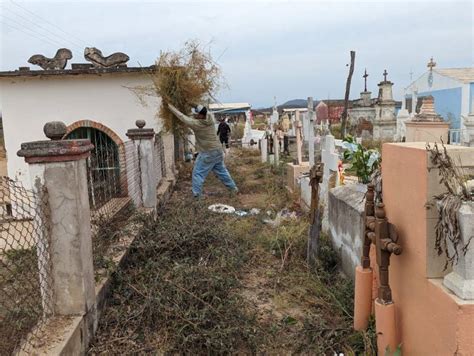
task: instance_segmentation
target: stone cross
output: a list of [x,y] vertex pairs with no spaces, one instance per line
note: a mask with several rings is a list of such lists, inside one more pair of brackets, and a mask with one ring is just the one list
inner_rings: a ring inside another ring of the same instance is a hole
[[[321,154],[321,160],[324,165],[323,178],[322,183],[320,183],[320,201],[322,205],[327,207],[328,205],[329,182],[330,182],[332,172],[337,172],[338,169],[339,157],[335,148],[335,141],[334,136],[330,135],[326,135],[324,138],[323,146]],[[323,214],[323,230],[327,231],[329,229],[328,220],[328,210],[329,209],[325,208]],[[336,181],[336,185],[339,183]],[[337,179],[339,178],[337,174]]]
[[384,81],[387,81],[387,77],[388,73],[386,69],[385,69],[383,74],[384,76]]
[[367,71],[366,68],[363,76],[364,80],[364,91],[367,92],[367,78],[369,75],[368,76]]
[[309,157],[309,161],[310,167],[313,167],[315,163],[314,141],[314,130],[315,114],[313,108],[313,99],[312,97],[308,97],[308,110],[307,115],[309,123],[308,124],[308,137]]
[[296,134],[297,157],[297,161],[298,165],[302,165],[302,124],[300,120],[299,119],[299,110],[297,110],[296,113],[295,122],[296,130],[295,134]]

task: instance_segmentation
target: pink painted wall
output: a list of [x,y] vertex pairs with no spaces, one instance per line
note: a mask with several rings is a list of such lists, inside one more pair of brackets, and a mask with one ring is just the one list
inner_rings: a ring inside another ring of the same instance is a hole
[[[455,355],[474,355],[474,301],[468,303],[459,299],[448,290],[442,286],[442,277],[444,273],[440,267],[440,259],[433,250],[436,216],[435,212],[426,208],[425,204],[433,195],[443,191],[437,180],[437,171],[426,169],[430,165],[424,143],[413,143],[397,144],[383,144],[382,159],[383,195],[389,221],[395,224],[399,233],[399,242],[403,248],[402,256],[391,256],[390,283],[396,308],[397,329],[402,345],[403,355]],[[455,146],[449,146],[449,150],[460,154],[467,163],[474,165],[474,149]]]

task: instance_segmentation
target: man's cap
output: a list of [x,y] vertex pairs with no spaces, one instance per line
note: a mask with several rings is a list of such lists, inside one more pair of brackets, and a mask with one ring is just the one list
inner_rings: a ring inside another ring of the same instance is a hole
[[192,113],[197,115],[198,114],[206,115],[207,113],[207,108],[202,105],[198,105],[194,108],[192,108]]

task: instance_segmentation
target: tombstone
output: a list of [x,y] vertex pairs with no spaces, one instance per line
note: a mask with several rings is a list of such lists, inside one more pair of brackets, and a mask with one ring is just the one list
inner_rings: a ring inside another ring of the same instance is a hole
[[250,120],[250,112],[248,111],[246,111],[245,116],[246,114],[246,119],[245,123],[244,132],[242,140],[242,146],[245,147],[250,147],[250,143],[252,139],[252,130]]
[[472,108],[471,114],[470,112],[469,115],[463,117],[464,120],[465,132],[463,139],[464,141],[464,145],[470,147],[474,147],[474,102]]
[[295,136],[296,134],[296,126],[295,115],[293,114],[292,113],[290,117],[291,127],[289,132],[291,136]]
[[268,160],[267,140],[267,139],[265,137],[260,140],[261,159],[262,164],[263,163],[266,163]]
[[297,160],[296,164],[294,163],[287,163],[287,186],[290,191],[294,191],[297,186],[298,188],[298,181],[301,175],[309,172],[310,169],[309,162],[302,162],[302,126],[301,122],[297,118],[296,123],[296,136],[297,156]]
[[274,151],[274,163],[275,167],[278,167],[279,165],[280,145],[280,143],[276,127],[277,126],[275,123],[273,133]]
[[400,111],[398,112],[397,117],[397,126],[396,141],[403,141],[404,138],[406,138],[406,123],[410,118],[410,116],[407,109],[406,108],[406,99],[405,94],[404,94],[402,102],[402,107]]
[[270,118],[270,125],[272,128],[274,124],[278,123],[279,117],[279,115],[276,107],[274,107],[273,110],[272,114]]
[[303,141],[302,128],[302,124],[299,119],[299,112],[297,109],[296,114],[295,121],[296,131],[295,129],[297,152],[297,164],[300,165],[302,164],[302,145]]
[[317,120],[320,124],[319,125],[320,130],[323,135],[325,135],[329,134],[329,113],[328,106],[322,101],[320,101],[316,108],[316,112]]
[[315,114],[313,110],[313,99],[312,97],[308,97],[308,110],[307,114],[308,126],[308,138],[309,164],[312,168],[315,163],[314,141],[314,132]]
[[420,109],[420,113],[415,115],[412,120],[406,121],[405,125],[406,127],[406,142],[447,142],[449,131],[449,123],[444,121],[442,117],[436,113],[434,105],[434,99],[432,96],[428,96],[423,99],[422,105]]
[[[323,206],[327,207],[329,188],[330,190],[330,184],[331,175],[338,171],[339,158],[339,154],[336,152],[334,136],[330,135],[326,135],[324,139],[323,150],[322,148],[321,159],[324,164],[323,180],[320,184],[320,201]],[[323,214],[323,221],[322,223],[323,231],[327,232],[329,227],[328,220],[328,212],[326,207]],[[338,184],[338,176],[336,173],[336,187]]]

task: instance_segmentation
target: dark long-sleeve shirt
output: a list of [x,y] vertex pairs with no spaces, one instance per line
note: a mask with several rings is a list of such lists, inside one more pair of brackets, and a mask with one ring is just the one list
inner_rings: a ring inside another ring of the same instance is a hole
[[218,127],[217,134],[219,137],[224,138],[228,137],[229,133],[230,135],[231,130],[229,126],[226,122],[221,122]]

